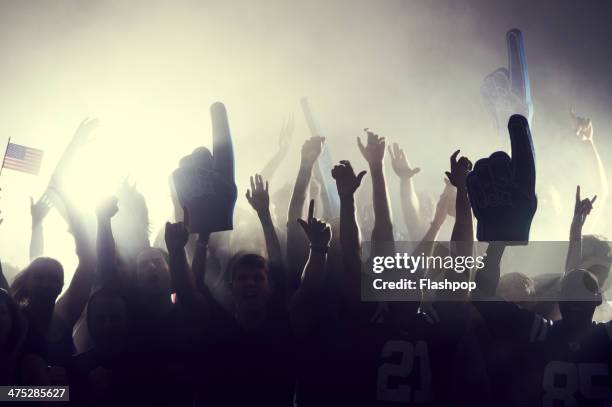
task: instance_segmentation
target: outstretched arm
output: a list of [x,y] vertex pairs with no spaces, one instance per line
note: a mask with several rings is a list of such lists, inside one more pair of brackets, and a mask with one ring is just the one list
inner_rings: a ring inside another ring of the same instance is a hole
[[[199,291],[193,273],[191,273],[185,252],[185,246],[189,238],[189,218],[188,213],[186,210],[184,222],[173,223],[167,222],[165,230],[165,237],[167,249],[169,254],[171,278],[177,294],[178,299],[187,309],[192,311],[208,313],[208,302],[205,294],[205,290]],[[201,286],[203,285],[204,275],[197,277],[202,280]],[[205,263],[205,257],[198,260]],[[205,269],[205,264],[198,266]],[[203,250],[207,250],[204,246]]]
[[[595,165],[597,174],[599,181],[599,190],[597,195],[599,195],[601,207],[605,207],[609,193],[608,181],[604,165],[599,153],[593,137],[593,127],[591,119],[578,116],[570,109],[570,114],[574,123],[576,135],[587,147],[591,159],[590,161]],[[597,220],[599,216],[595,216]],[[600,215],[603,212],[599,212]]]
[[297,287],[308,253],[306,249],[307,243],[301,230],[296,220],[303,217],[304,207],[308,188],[312,175],[313,167],[321,152],[324,144],[325,139],[321,137],[311,137],[302,145],[300,167],[289,205],[287,228],[287,260],[290,276],[289,281],[290,287]]
[[486,257],[484,261],[484,266],[481,270],[477,272],[475,280],[477,297],[485,299],[495,297],[500,277],[500,266],[502,257],[506,247],[503,242],[490,242],[487,250]]
[[310,247],[309,256],[302,277],[302,281],[299,288],[293,298],[291,306],[291,319],[295,330],[300,334],[305,334],[312,328],[315,322],[317,312],[323,311],[320,307],[323,288],[325,281],[325,268],[328,250],[331,239],[331,229],[329,225],[323,221],[319,220],[314,217],[314,200],[311,200],[308,213],[308,217],[306,221],[299,219],[299,223],[310,242]]
[[255,178],[250,178],[251,189],[247,191],[246,198],[249,203],[256,212],[260,220],[263,229],[268,255],[269,261],[277,265],[282,265],[282,257],[280,244],[272,219],[269,206],[270,202],[268,188],[268,183],[266,180],[265,185],[262,176],[255,174]]
[[30,260],[33,260],[43,255],[44,251],[44,246],[43,227],[42,223],[44,219],[53,205],[46,193],[35,203],[31,197],[30,199],[30,209],[32,222],[30,246],[29,251]]
[[400,201],[405,225],[410,236],[419,236],[425,229],[420,210],[420,203],[414,185],[413,180],[414,176],[420,172],[420,168],[413,168],[408,161],[405,155],[404,150],[400,148],[398,144],[394,143],[392,149],[389,145],[388,150],[391,160],[392,167],[395,173],[398,177],[400,181]]
[[78,265],[67,290],[60,298],[57,303],[55,309],[58,314],[71,328],[75,325],[81,314],[88,300],[95,275],[96,259],[94,246],[87,235],[85,226],[73,207],[65,198],[64,200],[66,211],[69,221],[70,231],[74,238],[78,261]]
[[346,296],[352,301],[359,301],[360,297],[361,271],[360,245],[359,230],[356,218],[355,202],[354,195],[367,171],[363,171],[356,175],[349,161],[342,161],[332,169],[332,176],[336,181],[337,190],[340,198],[340,244],[342,252],[343,266],[343,270],[339,270],[343,275],[343,282],[342,287],[346,288]]
[[112,287],[116,288],[120,286],[120,277],[117,265],[116,248],[111,225],[111,220],[118,211],[118,201],[116,197],[108,197],[98,207],[96,212],[97,218],[97,238],[96,242],[97,262],[97,273],[98,283],[103,287]]
[[92,119],[86,118],[80,123],[71,140],[64,151],[51,177],[45,193],[54,203],[59,213],[68,224],[70,222],[68,213],[66,212],[64,203],[62,201],[67,188],[65,176],[69,170],[79,150],[93,141],[92,133],[98,127],[99,123],[97,119]]
[[282,127],[278,142],[279,146],[278,150],[271,159],[264,167],[261,171],[261,177],[267,180],[271,180],[287,153],[292,140],[294,125],[293,117],[291,117]]
[[85,118],[79,125],[73,137],[63,153],[52,175],[50,183],[50,187],[58,186],[62,187],[65,174],[76,156],[77,151],[82,147],[88,144],[92,141],[92,132],[98,127],[99,123],[97,119],[93,119]]
[[[432,256],[434,245],[440,230],[448,216],[449,206],[453,204],[452,200],[453,194],[451,185],[446,185],[445,188],[439,198],[433,219],[425,234],[418,245],[412,253],[413,256]],[[418,269],[415,274],[419,277],[423,275],[425,270],[423,269]]]
[[[210,237],[210,233],[200,233],[196,242],[195,245],[194,255],[192,263],[192,272],[198,292],[203,295],[207,295],[206,290],[205,278],[207,267],[208,244]],[[189,245],[189,241],[187,245]]]
[[[176,189],[172,175],[168,179],[168,184],[174,211],[174,222],[184,218],[184,209],[181,205]],[[195,259],[197,249],[196,246],[196,240],[194,235],[190,235],[189,241],[186,246],[186,250],[188,259]]]
[[597,195],[590,199],[589,198],[581,199],[580,186],[577,185],[575,201],[574,213],[570,229],[569,244],[566,262],[565,273],[571,271],[579,267],[582,260],[582,230],[585,222],[593,207],[593,204],[597,198]]
[[[391,219],[391,214],[383,164],[385,149],[385,139],[366,129],[367,137],[367,142],[365,147],[358,136],[357,140],[359,149],[369,165],[373,191],[373,203],[375,219],[372,234],[372,241],[375,245],[374,252],[378,252],[377,243],[393,243],[394,239],[393,232],[393,227]],[[389,251],[392,251],[389,246]]]
[[467,175],[472,168],[472,164],[469,159],[462,156],[457,162],[457,156],[461,150],[457,150],[452,155],[450,159],[450,172],[446,172],[447,177],[453,186],[457,189],[455,205],[456,209],[456,216],[451,238],[451,242],[462,242],[456,246],[458,255],[471,255],[473,246],[473,222],[471,208],[468,196],[466,183]]
[[[472,164],[469,159],[462,156],[457,162],[457,157],[460,151],[458,150],[452,154],[450,161],[450,172],[446,172],[448,179],[456,189],[455,207],[456,211],[455,222],[451,236],[450,248],[452,256],[465,257],[473,255],[473,227],[472,214],[467,191],[466,181],[467,175],[472,168]],[[460,273],[453,270],[445,270],[445,276],[447,281],[458,282],[469,282],[470,274],[469,270]],[[469,292],[461,290],[450,292],[440,292],[439,295],[449,298],[467,298]]]

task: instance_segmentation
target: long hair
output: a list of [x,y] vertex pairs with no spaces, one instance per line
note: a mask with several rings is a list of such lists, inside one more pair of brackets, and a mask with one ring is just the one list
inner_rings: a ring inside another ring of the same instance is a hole
[[10,290],[16,303],[22,306],[26,306],[29,304],[30,298],[27,288],[27,282],[31,275],[34,271],[50,267],[58,268],[63,273],[63,267],[57,260],[47,257],[39,257],[31,262],[26,268],[16,275],[11,285]]

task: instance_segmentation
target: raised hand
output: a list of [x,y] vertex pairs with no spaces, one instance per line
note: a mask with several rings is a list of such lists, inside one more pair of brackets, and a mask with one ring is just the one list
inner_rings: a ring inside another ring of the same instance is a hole
[[336,181],[338,193],[341,198],[345,197],[352,196],[360,185],[362,180],[366,173],[366,171],[361,171],[357,176],[355,173],[349,161],[343,160],[332,169],[332,176]]
[[466,180],[469,173],[472,169],[472,163],[468,158],[463,156],[457,161],[457,157],[461,150],[457,150],[450,156],[450,172],[445,172],[448,179],[452,185],[459,189],[466,189]]
[[518,115],[514,115],[509,119],[508,128],[511,141],[512,159],[504,152],[499,151],[495,152],[488,157],[477,161],[472,172],[467,175],[467,186],[470,202],[474,213],[478,221],[477,230],[477,236],[479,241],[493,241],[524,242],[528,241],[531,223],[537,207],[537,199],[535,193],[535,160],[529,126],[525,117]]
[[325,222],[314,217],[315,202],[313,198],[310,202],[308,213],[308,217],[306,221],[299,219],[297,220],[307,236],[310,242],[312,248],[324,249],[328,248],[331,240],[331,226]]
[[577,186],[576,193],[574,212],[573,223],[580,227],[583,226],[588,216],[593,208],[593,205],[597,198],[596,194],[592,199],[586,198],[581,200],[581,193],[580,186]]
[[575,128],[575,134],[581,141],[585,142],[589,142],[593,140],[593,128],[592,124],[591,119],[582,117],[576,115],[573,107],[570,111],[570,115],[573,121]]
[[410,164],[405,155],[404,150],[399,147],[398,143],[394,143],[393,147],[389,146],[388,150],[391,160],[392,167],[396,175],[401,178],[411,178],[415,175],[420,172],[420,167],[413,168]]
[[261,175],[256,174],[254,179],[252,175],[250,178],[251,189],[247,189],[246,196],[245,194],[247,200],[253,209],[258,213],[265,212],[269,210],[269,204],[270,202],[268,188],[268,181],[265,182],[265,187]]
[[96,214],[99,220],[109,220],[117,214],[119,210],[118,207],[118,201],[117,197],[112,196],[106,198],[97,206],[96,210]]
[[40,225],[46,216],[49,212],[53,205],[46,193],[41,196],[41,197],[35,204],[32,197],[30,197],[30,209],[32,221],[32,225],[36,226]]
[[303,145],[301,151],[301,155],[302,165],[313,166],[316,161],[320,155],[324,146],[325,138],[323,137],[318,137],[314,136],[306,140]]
[[165,228],[165,241],[169,252],[174,252],[178,251],[183,250],[189,239],[189,214],[186,208],[184,208],[184,221],[182,222],[173,223],[167,222]]
[[366,160],[370,166],[382,166],[382,164],[385,152],[385,138],[378,136],[367,128],[363,130],[367,133],[367,139],[365,147],[359,136],[357,139],[357,143],[362,155]]

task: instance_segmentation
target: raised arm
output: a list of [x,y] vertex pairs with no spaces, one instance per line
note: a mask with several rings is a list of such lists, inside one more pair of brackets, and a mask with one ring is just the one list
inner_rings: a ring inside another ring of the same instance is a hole
[[342,287],[346,288],[346,294],[348,298],[354,301],[358,301],[360,297],[361,281],[361,260],[360,255],[361,249],[360,244],[359,229],[356,218],[355,202],[354,195],[367,171],[363,171],[356,175],[349,161],[342,161],[332,169],[332,176],[336,181],[337,190],[340,198],[340,244],[342,252],[343,266],[343,270],[339,270],[344,275]]
[[279,166],[287,154],[289,148],[293,137],[294,123],[293,117],[292,115],[282,127],[278,142],[278,150],[264,167],[261,171],[261,176],[268,181],[272,179]]
[[[590,162],[596,167],[596,171],[599,183],[598,195],[600,199],[600,206],[604,209],[609,195],[609,190],[608,181],[604,165],[593,138],[593,127],[591,119],[577,116],[573,110],[570,110],[570,114],[574,123],[576,135],[587,147],[590,158]],[[599,216],[595,216],[596,220],[604,212],[599,212]]]
[[265,238],[269,261],[277,265],[282,265],[282,254],[280,244],[272,219],[269,206],[270,201],[268,189],[268,183],[266,180],[265,185],[261,175],[256,174],[255,177],[250,177],[251,189],[247,190],[246,198],[249,203],[256,212],[260,220]]
[[574,213],[570,228],[569,243],[565,271],[566,273],[579,267],[582,260],[582,232],[585,222],[593,207],[593,204],[597,198],[597,194],[591,199],[587,198],[581,200],[581,195],[580,186],[577,186],[575,200]]
[[[172,175],[168,179],[168,183],[169,189],[174,211],[174,222],[184,218],[184,209],[181,205],[176,189]],[[186,246],[186,250],[188,259],[195,259],[197,249],[196,246],[196,240],[195,235],[190,235],[189,241]]]
[[[374,250],[376,253],[378,247],[377,243],[393,243],[394,239],[390,207],[383,165],[383,161],[385,152],[385,139],[366,129],[367,137],[367,142],[365,147],[359,137],[357,136],[358,146],[363,156],[369,164],[371,178],[372,178],[373,199],[374,215],[375,215],[374,226],[372,233],[372,243],[375,244]],[[386,248],[391,251],[391,248]]]
[[[189,311],[204,312],[206,316],[209,309],[205,291],[199,291],[193,274],[190,270],[185,251],[185,246],[189,238],[189,220],[188,211],[185,211],[185,217],[184,222],[171,223],[167,221],[165,229],[165,240],[169,255],[169,262],[171,278],[177,294],[178,299]],[[198,261],[205,261],[205,258]],[[201,277],[203,282],[203,274]]]
[[393,170],[400,180],[400,200],[403,217],[409,236],[414,237],[422,235],[426,229],[426,227],[423,221],[420,209],[420,203],[413,182],[413,176],[420,172],[420,168],[413,168],[408,161],[405,155],[404,150],[400,148],[398,144],[394,142],[393,147],[389,146],[388,150],[391,160]]
[[44,219],[53,205],[46,193],[45,192],[35,204],[32,198],[30,198],[30,210],[32,222],[31,229],[31,237],[29,251],[29,255],[31,261],[43,255],[44,251],[43,222]]
[[66,291],[59,299],[56,305],[55,309],[57,313],[71,328],[75,325],[81,314],[88,300],[95,275],[96,259],[94,246],[87,235],[85,226],[76,211],[68,201],[64,198],[65,207],[69,222],[70,231],[74,238],[78,264],[75,272]]
[[457,157],[460,151],[459,149],[451,155],[450,162],[450,172],[445,172],[451,184],[457,189],[455,205],[456,209],[456,216],[451,238],[451,242],[463,242],[469,244],[460,244],[456,247],[460,250],[456,254],[463,255],[471,255],[472,251],[474,237],[473,234],[473,222],[471,208],[468,196],[466,182],[467,176],[472,167],[471,161],[467,158],[462,156],[458,161]]
[[115,197],[110,197],[103,200],[97,208],[96,212],[97,218],[97,237],[96,242],[97,264],[97,273],[98,283],[103,287],[112,287],[116,289],[120,286],[120,277],[117,265],[116,248],[111,225],[111,220],[118,212],[118,199]]
[[65,149],[51,177],[45,193],[52,201],[59,213],[68,224],[70,222],[69,215],[65,209],[64,199],[65,193],[68,187],[66,184],[66,174],[70,168],[79,150],[93,141],[92,133],[98,127],[99,123],[97,119],[92,119],[86,118],[80,123],[71,140]]
[[297,219],[307,237],[310,243],[309,256],[302,276],[302,280],[299,288],[293,297],[291,307],[291,319],[295,330],[300,334],[305,334],[313,327],[317,313],[323,311],[320,300],[323,295],[323,289],[325,282],[325,276],[327,255],[331,239],[331,227],[326,223],[314,217],[314,200],[311,200],[309,208],[307,220]]
[[99,123],[98,119],[92,119],[86,118],[80,123],[71,140],[64,151],[55,169],[51,178],[50,187],[63,184],[63,179],[67,170],[71,165],[75,157],[78,150],[88,144],[92,141],[92,133],[98,127]]
[[296,220],[303,217],[304,209],[304,205],[306,201],[306,197],[314,165],[322,151],[325,139],[321,137],[311,137],[302,145],[300,167],[291,198],[289,206],[287,228],[287,260],[290,276],[290,284],[297,287],[308,254],[307,249],[307,242],[299,225]]
[[207,295],[205,279],[207,269],[208,253],[208,245],[210,237],[210,233],[199,233],[195,246],[192,264],[192,272],[196,288],[201,295]]
[[495,297],[500,278],[501,261],[506,245],[502,242],[490,242],[487,248],[486,256],[484,260],[484,267],[476,273],[475,281],[476,283],[476,294],[477,299],[487,299]]
[[418,245],[413,252],[414,256],[422,255],[429,256],[432,254],[434,245],[440,230],[448,216],[450,206],[454,204],[452,201],[453,193],[450,185],[446,184],[444,189],[438,200],[433,218],[427,230]]

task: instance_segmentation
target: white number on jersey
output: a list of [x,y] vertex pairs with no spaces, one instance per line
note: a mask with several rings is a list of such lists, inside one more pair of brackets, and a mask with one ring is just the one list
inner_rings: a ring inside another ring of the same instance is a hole
[[[400,363],[386,363],[380,366],[378,370],[377,399],[381,401],[404,403],[410,402],[421,403],[432,402],[432,380],[427,343],[424,341],[417,341],[414,345],[409,342],[398,340],[390,340],[383,346],[381,357],[386,358],[390,357],[395,353],[400,354],[401,358]],[[412,373],[416,359],[418,359],[419,371],[414,373],[420,382],[420,389],[407,383],[390,386],[390,377],[406,378]]]
[[609,386],[610,374],[608,365],[601,363],[575,363],[556,361],[551,361],[546,366],[544,373],[542,386],[545,391],[543,402],[543,406],[559,406],[558,402],[562,402],[564,407],[569,407],[578,406],[575,397],[575,393],[578,392],[585,398],[591,400],[609,400],[612,395],[612,391]]

